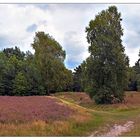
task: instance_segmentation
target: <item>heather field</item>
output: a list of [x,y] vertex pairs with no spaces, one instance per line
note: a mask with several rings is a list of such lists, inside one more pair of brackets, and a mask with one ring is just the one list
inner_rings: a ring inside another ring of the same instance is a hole
[[[109,136],[139,136],[140,134],[140,124],[139,126],[140,118],[140,92],[126,92],[125,102],[121,104],[105,105],[97,105],[91,100],[87,94],[83,93],[73,92],[68,93],[57,93],[51,96],[26,96],[20,97],[12,96],[14,97],[8,96],[0,96],[0,136]],[[119,133],[121,126],[123,131]],[[123,127],[127,128],[125,132]],[[116,129],[113,128],[115,124]],[[116,128],[119,127],[119,130]]]
[[55,120],[64,120],[69,118],[75,111],[66,105],[62,105],[58,99],[56,99],[49,97],[32,96],[22,97],[15,97],[1,96],[0,99],[0,122],[6,123],[9,122],[23,122],[36,121],[40,120],[42,121]]
[[[0,96],[0,129],[1,127],[0,135],[3,136],[51,136],[68,135],[72,135],[70,131],[74,124],[75,129],[76,125],[80,124],[84,121],[92,119],[91,118],[91,114],[87,112],[88,111],[81,109],[76,108],[78,107],[71,106],[65,103],[64,103],[58,98],[50,96],[30,96],[22,97]],[[76,134],[76,130],[74,133]]]

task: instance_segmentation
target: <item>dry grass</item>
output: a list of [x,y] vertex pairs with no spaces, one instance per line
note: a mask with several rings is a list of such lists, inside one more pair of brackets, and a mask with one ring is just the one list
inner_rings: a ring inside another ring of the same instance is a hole
[[89,98],[89,96],[83,92],[69,92],[67,93],[59,93],[54,95],[57,97],[61,97],[61,98],[69,101],[74,102],[80,105],[80,104],[84,104],[85,102],[85,104],[92,103],[94,102]]
[[77,116],[72,116],[70,120],[50,121],[51,122],[39,121],[30,122],[22,123],[0,123],[0,136],[70,136],[77,135],[75,129],[75,127],[77,131],[78,129],[78,127],[76,128],[75,126],[79,126],[79,127],[85,123],[87,123],[89,118],[85,118],[88,116],[81,116],[75,115]]
[[[0,97],[0,136],[84,136],[89,135],[93,132],[100,130],[100,132],[103,132],[103,128],[107,128],[111,126],[103,127],[107,125],[106,124],[123,123],[128,120],[137,120],[136,123],[139,123],[140,120],[138,116],[140,111],[139,107],[140,103],[140,92],[133,93],[135,92],[126,92],[125,103],[120,104],[106,105],[97,105],[89,98],[87,94],[83,93],[59,93],[52,97],[43,96],[23,97]],[[140,125],[136,125],[133,134],[137,135],[140,134]]]
[[75,106],[75,105],[68,102],[63,101],[55,97],[38,96],[28,97],[6,97],[8,96],[2,97],[1,95],[0,100],[0,130],[0,136],[60,136],[77,135],[77,130],[75,126],[83,127],[84,125],[83,124],[88,122],[91,121],[92,115],[85,109],[79,106]]
[[64,121],[56,121],[47,123],[44,121],[33,121],[35,122],[31,122],[20,124],[15,124],[11,123],[7,124],[0,124],[0,130],[1,128],[0,135],[1,136],[50,136],[54,135],[52,136],[65,135],[63,134],[68,133],[70,126],[69,128],[69,123]]
[[125,92],[125,102],[121,103],[114,104],[110,105],[96,105],[94,101],[92,101],[86,93],[63,93],[55,95],[58,97],[58,98],[66,100],[70,102],[75,103],[84,107],[93,109],[98,110],[107,111],[115,109],[116,110],[127,110],[134,109],[138,107],[139,107],[140,103],[140,92],[135,92],[127,91],[129,92]]

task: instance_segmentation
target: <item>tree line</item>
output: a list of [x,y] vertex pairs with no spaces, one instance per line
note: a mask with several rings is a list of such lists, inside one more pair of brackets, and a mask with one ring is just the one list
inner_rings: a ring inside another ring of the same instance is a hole
[[32,54],[29,50],[25,53],[21,51],[18,47],[12,48],[7,48],[0,52],[0,94],[3,95],[21,95],[19,96],[28,95],[48,95],[51,93],[63,91],[68,91],[71,89],[72,81],[72,71],[68,70],[64,65],[63,63],[65,58],[65,52],[57,41],[47,34],[43,32],[37,32],[33,42],[32,46],[35,50],[35,54]]
[[0,95],[17,95],[21,96],[26,95],[48,95],[52,93],[64,91],[83,91],[87,93],[96,103],[100,104],[100,103],[104,104],[122,102],[124,99],[124,90],[140,90],[140,58],[136,63],[134,67],[129,67],[129,59],[125,52],[125,48],[122,44],[123,28],[122,30],[121,23],[122,19],[121,17],[121,13],[119,13],[116,6],[111,6],[107,9],[102,11],[97,15],[96,15],[95,19],[90,21],[88,26],[86,27],[87,41],[89,44],[88,49],[90,56],[85,60],[77,67],[75,68],[73,72],[65,67],[64,62],[66,56],[66,52],[62,48],[62,47],[53,37],[48,34],[44,32],[36,32],[33,43],[31,45],[35,52],[33,55],[29,50],[25,53],[21,51],[18,47],[12,48],[6,48],[0,52]]

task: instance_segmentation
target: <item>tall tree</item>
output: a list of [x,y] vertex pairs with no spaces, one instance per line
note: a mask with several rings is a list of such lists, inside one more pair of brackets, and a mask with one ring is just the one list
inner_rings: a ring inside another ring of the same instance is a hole
[[46,90],[47,95],[48,94],[56,88],[56,87],[61,86],[59,83],[61,80],[64,80],[59,76],[61,72],[61,71],[64,67],[64,64],[63,64],[65,57],[65,51],[63,51],[61,45],[53,38],[48,34],[46,34],[43,32],[37,32],[35,36],[34,41],[32,45],[32,46],[35,50],[35,57],[38,67],[40,70],[42,77],[43,83],[44,81],[44,86]]
[[121,15],[122,14],[118,13],[117,7],[113,6],[112,6],[105,10],[101,11],[98,15],[96,15],[95,19],[90,21],[89,25],[86,29],[87,35],[87,40],[90,45],[89,44],[90,59],[90,63],[88,63],[89,76],[90,83],[91,83],[89,87],[88,92],[90,95],[90,97],[95,99],[96,103],[105,103],[122,102],[124,98],[124,88],[126,81],[127,59],[126,55],[124,53],[124,48],[122,44],[121,36],[123,35],[123,30],[121,26]]

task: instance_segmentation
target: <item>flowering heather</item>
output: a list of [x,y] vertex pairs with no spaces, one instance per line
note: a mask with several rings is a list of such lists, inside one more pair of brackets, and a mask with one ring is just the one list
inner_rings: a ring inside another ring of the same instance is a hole
[[50,120],[64,120],[66,119],[75,112],[75,111],[66,105],[62,104],[60,104],[60,101],[54,98],[43,96],[36,96],[18,97],[4,96],[0,96],[0,122],[23,122],[39,120],[46,121],[46,122]]

